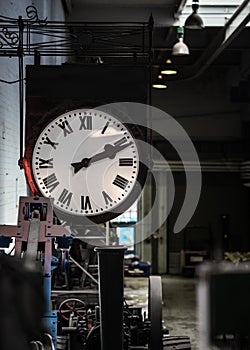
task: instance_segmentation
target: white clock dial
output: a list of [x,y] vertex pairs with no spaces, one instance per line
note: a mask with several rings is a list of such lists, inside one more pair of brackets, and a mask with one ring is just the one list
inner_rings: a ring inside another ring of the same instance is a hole
[[135,185],[139,169],[139,157],[136,144],[129,130],[118,120],[112,116],[97,110],[78,109],[61,115],[49,124],[40,135],[34,147],[32,159],[32,171],[37,185],[42,195],[55,198],[54,205],[60,210],[74,215],[93,216],[101,213],[113,211],[128,197]]

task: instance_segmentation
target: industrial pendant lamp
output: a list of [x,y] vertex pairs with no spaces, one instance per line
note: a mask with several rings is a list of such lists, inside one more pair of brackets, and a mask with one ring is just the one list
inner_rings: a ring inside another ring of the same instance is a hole
[[205,28],[204,23],[201,17],[198,13],[199,5],[199,0],[193,0],[192,5],[193,13],[186,19],[185,24],[185,28],[192,29],[201,29]]
[[178,42],[173,46],[172,51],[172,55],[179,56],[189,55],[189,50],[188,46],[184,43],[183,39],[184,35],[184,28],[182,27],[178,27],[177,32],[177,34]]
[[172,75],[177,74],[177,71],[170,58],[169,57],[166,61],[166,65],[161,70],[161,74],[166,75]]
[[164,77],[160,74],[159,74],[156,80],[152,85],[153,88],[160,89],[166,89],[167,87],[167,86],[164,81],[163,78]]

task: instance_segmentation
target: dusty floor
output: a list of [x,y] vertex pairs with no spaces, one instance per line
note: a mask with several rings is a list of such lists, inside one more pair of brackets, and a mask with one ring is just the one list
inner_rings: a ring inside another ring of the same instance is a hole
[[162,277],[163,291],[163,314],[164,322],[165,326],[169,329],[171,335],[184,335],[189,336],[191,340],[192,350],[199,350],[198,345],[198,336],[196,314],[196,301],[195,280],[191,278],[177,277]]
[[[169,329],[170,335],[189,336],[191,340],[192,350],[199,350],[198,345],[197,323],[196,318],[196,301],[195,280],[192,278],[188,278],[172,276],[162,276],[163,300],[163,318],[165,327]],[[148,293],[148,278],[125,278],[125,289],[124,291],[126,299],[129,304],[134,304],[142,306],[146,312],[147,311]]]

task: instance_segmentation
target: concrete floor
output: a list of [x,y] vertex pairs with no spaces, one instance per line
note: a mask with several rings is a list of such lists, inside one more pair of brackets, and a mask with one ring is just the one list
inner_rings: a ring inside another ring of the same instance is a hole
[[[188,278],[172,276],[162,276],[163,308],[163,318],[165,327],[169,329],[170,335],[189,336],[191,340],[192,350],[200,350],[198,347],[198,341],[196,313],[196,303],[195,280],[192,278]],[[148,278],[125,278],[125,286],[124,293],[128,304],[131,304],[141,306],[147,312],[148,294]]]
[[192,350],[199,350],[198,345],[198,333],[197,329],[196,308],[196,301],[195,280],[192,278],[190,278],[168,276],[162,278],[163,294],[163,314],[164,322],[165,326],[169,329],[170,335],[174,335],[189,336],[191,340]]

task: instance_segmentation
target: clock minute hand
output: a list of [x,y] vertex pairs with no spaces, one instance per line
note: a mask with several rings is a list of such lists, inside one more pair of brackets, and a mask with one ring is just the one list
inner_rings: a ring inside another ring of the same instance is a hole
[[113,159],[116,155],[119,152],[127,147],[132,144],[132,142],[121,145],[119,145],[115,146],[110,144],[106,144],[104,147],[104,151],[95,155],[90,158],[90,164],[103,159],[108,158]]
[[119,152],[127,147],[133,143],[131,142],[124,144],[115,146],[110,144],[106,144],[104,147],[104,151],[101,152],[89,158],[83,158],[81,162],[71,163],[74,169],[74,173],[76,174],[78,172],[84,167],[86,168],[91,164],[103,159],[108,158],[113,159],[116,155]]
[[114,146],[114,150],[115,154],[121,151],[126,148],[132,144],[134,143],[132,142],[126,142],[128,143],[119,144]]

